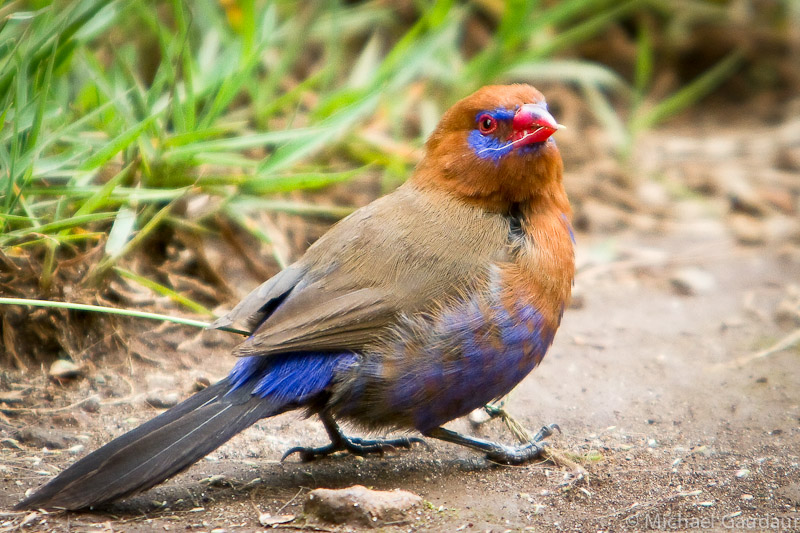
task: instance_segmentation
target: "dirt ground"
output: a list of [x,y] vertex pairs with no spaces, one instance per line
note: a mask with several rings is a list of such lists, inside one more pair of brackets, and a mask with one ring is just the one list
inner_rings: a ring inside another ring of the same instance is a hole
[[[118,357],[84,370],[85,376],[55,384],[43,372],[0,374],[0,391],[8,401],[0,406],[0,531],[22,530],[85,531],[258,531],[260,513],[300,515],[305,492],[316,487],[338,488],[359,484],[378,489],[402,488],[420,495],[425,503],[406,522],[382,527],[387,531],[635,531],[639,530],[800,531],[800,351],[796,346],[754,357],[800,327],[796,312],[775,316],[779,309],[797,309],[800,296],[800,247],[784,237],[744,246],[721,215],[705,199],[686,200],[669,221],[639,224],[613,233],[579,233],[576,298],[545,361],[512,394],[505,407],[528,429],[558,422],[563,432],[550,438],[551,448],[580,466],[548,462],[514,467],[493,465],[468,450],[440,442],[406,451],[365,459],[342,455],[312,463],[278,462],[283,451],[295,445],[325,443],[325,434],[320,422],[290,414],[260,422],[187,471],[156,488],[97,513],[15,513],[8,510],[25,493],[91,449],[158,413],[152,398],[168,400],[170,390],[188,396],[198,380],[212,381],[225,375],[233,360],[226,354],[235,339],[230,334],[206,333],[186,338],[186,329],[173,326],[142,334],[141,345],[128,357]],[[510,442],[513,438],[498,420],[473,429],[465,419],[451,426]],[[19,431],[31,425],[42,431],[20,439]],[[327,525],[316,529],[347,530],[353,527]]]

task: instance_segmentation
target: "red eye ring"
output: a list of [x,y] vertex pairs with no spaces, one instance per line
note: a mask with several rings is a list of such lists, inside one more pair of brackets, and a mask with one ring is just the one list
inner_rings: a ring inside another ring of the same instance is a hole
[[497,126],[497,120],[489,114],[483,114],[478,117],[478,127],[480,132],[485,135],[491,133],[496,130]]

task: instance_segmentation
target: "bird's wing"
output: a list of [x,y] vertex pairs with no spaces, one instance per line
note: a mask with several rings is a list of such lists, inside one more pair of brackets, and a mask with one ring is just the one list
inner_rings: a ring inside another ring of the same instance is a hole
[[[258,330],[255,335],[237,347],[233,353],[238,356],[261,355],[299,351],[326,351],[357,350],[376,340],[375,336],[391,323],[398,310],[394,298],[378,289],[366,288],[338,294],[330,294],[320,287],[310,287],[297,295],[297,303],[292,308],[273,319],[268,319]],[[299,307],[301,300],[314,305],[303,309]]]
[[231,311],[219,318],[211,324],[210,328],[220,328],[227,327],[239,322],[244,323],[249,331],[253,331],[272,313],[303,278],[304,272],[293,265],[283,270],[252,291],[235,306]]
[[453,200],[422,195],[410,187],[402,187],[393,193],[354,213],[335,226],[310,248],[304,257],[256,289],[229,313],[213,324],[218,327],[229,325],[235,321],[245,321],[254,334],[233,351],[238,356],[265,355],[295,351],[356,351],[379,341],[400,315],[427,310],[453,296],[461,294],[507,251],[508,225],[504,219],[464,205],[445,205]]

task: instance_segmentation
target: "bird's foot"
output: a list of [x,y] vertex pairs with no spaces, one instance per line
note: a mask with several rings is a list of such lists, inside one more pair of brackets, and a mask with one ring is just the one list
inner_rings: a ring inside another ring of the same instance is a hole
[[487,451],[486,458],[491,461],[502,464],[516,465],[523,464],[537,458],[542,454],[545,445],[544,440],[553,434],[554,430],[562,431],[557,424],[550,424],[541,428],[527,443],[514,447],[495,443],[496,448],[492,450]]
[[460,434],[444,428],[437,428],[427,434],[428,436],[469,447],[486,453],[487,459],[497,463],[519,465],[534,459],[541,455],[545,445],[542,441],[553,434],[553,430],[561,430],[556,424],[551,424],[540,429],[529,442],[515,447],[501,444]]
[[424,443],[423,439],[415,437],[403,437],[387,439],[366,439],[341,435],[341,438],[336,440],[325,446],[317,447],[295,447],[285,452],[281,461],[298,452],[301,462],[309,462],[329,455],[339,451],[346,451],[354,455],[363,456],[374,454],[383,455],[384,452],[399,448],[410,449],[414,443]]

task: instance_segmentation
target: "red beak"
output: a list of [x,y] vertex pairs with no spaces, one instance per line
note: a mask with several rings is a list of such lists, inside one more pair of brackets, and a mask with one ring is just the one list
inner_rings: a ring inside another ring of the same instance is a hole
[[563,128],[545,108],[538,104],[524,104],[517,111],[513,119],[512,125],[513,131],[510,139],[516,147],[536,143],[544,142],[557,130]]

